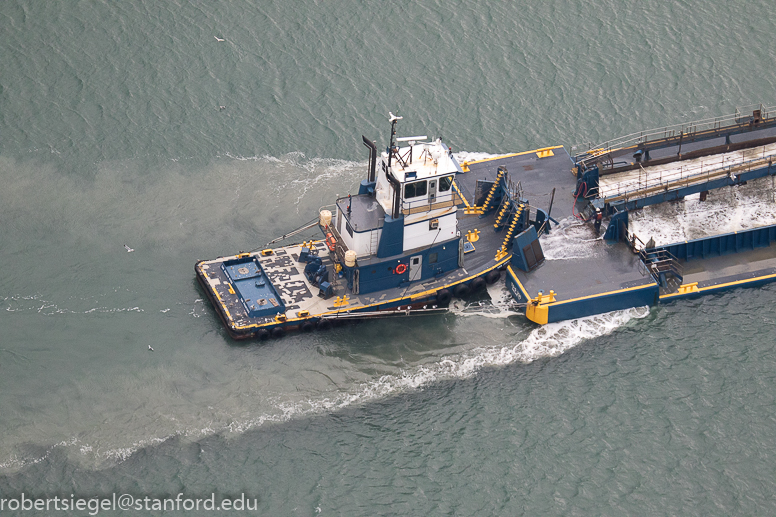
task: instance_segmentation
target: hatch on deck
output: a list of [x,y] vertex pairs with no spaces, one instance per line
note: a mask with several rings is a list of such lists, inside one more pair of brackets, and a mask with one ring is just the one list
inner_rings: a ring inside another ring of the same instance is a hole
[[285,312],[285,305],[255,257],[245,257],[223,262],[221,268],[229,280],[233,289],[240,299],[248,315],[252,317],[273,315]]

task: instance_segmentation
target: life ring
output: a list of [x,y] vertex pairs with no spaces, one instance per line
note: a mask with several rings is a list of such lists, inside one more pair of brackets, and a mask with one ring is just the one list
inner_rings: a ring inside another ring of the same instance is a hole
[[407,265],[402,263],[400,263],[395,267],[394,272],[396,274],[404,274],[407,270]]
[[336,242],[335,238],[331,232],[326,233],[326,244],[330,251],[333,252],[335,251]]

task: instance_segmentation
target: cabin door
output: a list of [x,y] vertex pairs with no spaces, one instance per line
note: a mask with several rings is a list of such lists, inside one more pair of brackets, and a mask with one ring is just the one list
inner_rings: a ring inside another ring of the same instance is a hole
[[409,277],[409,281],[413,281],[421,279],[422,261],[422,255],[410,257]]

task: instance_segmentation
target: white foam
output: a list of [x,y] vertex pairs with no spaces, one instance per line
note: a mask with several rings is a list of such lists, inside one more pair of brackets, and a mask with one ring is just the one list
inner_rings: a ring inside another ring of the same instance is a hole
[[224,423],[209,422],[201,427],[184,429],[161,436],[136,441],[129,445],[104,450],[99,446],[83,442],[77,438],[61,442],[51,447],[40,457],[22,459],[14,456],[0,464],[0,469],[16,469],[43,461],[57,447],[67,447],[86,457],[91,458],[99,464],[123,462],[141,448],[161,443],[175,436],[196,439],[215,434],[240,434],[269,423],[279,423],[315,414],[327,413],[406,392],[421,389],[429,384],[443,380],[469,378],[485,367],[500,367],[515,363],[529,363],[537,359],[557,356],[586,340],[608,334],[633,319],[643,318],[649,314],[647,306],[545,325],[534,329],[525,338],[504,344],[474,348],[463,352],[444,356],[433,362],[406,368],[395,374],[387,374],[355,385],[350,389],[323,393],[299,401],[276,399],[270,401],[270,409],[255,417],[234,420]]
[[[44,300],[40,294],[26,296],[18,295],[5,297],[2,301],[7,303],[5,310],[8,312],[20,312],[31,311],[46,316],[65,314],[90,314],[97,313],[101,314],[112,313],[123,313],[130,312],[141,313],[145,310],[137,306],[131,307],[118,307],[98,306],[80,310],[60,307],[58,303]],[[85,297],[80,300],[86,300]]]
[[657,246],[685,241],[767,225],[776,224],[776,206],[773,202],[773,183],[771,178],[762,178],[743,186],[726,188],[710,191],[706,201],[701,202],[698,196],[687,197],[682,201],[649,206],[630,213],[629,220],[629,230],[645,242],[654,237]]
[[501,319],[518,314],[515,300],[503,281],[487,286],[487,291],[490,299],[477,301],[467,302],[460,300],[454,300],[450,305],[450,311],[457,316],[464,317],[469,317],[474,316],[497,319]]
[[279,402],[276,407],[281,411],[279,415],[263,415],[256,419],[228,425],[230,431],[243,431],[270,421],[282,421],[298,416],[335,410],[381,398],[408,390],[415,390],[436,381],[447,379],[461,379],[470,377],[484,367],[503,366],[517,362],[528,363],[543,357],[554,357],[570,349],[585,340],[608,334],[633,319],[645,318],[649,313],[647,306],[544,325],[535,329],[523,340],[502,345],[475,348],[469,351],[444,357],[433,363],[407,368],[396,374],[385,375],[359,385],[352,390],[297,402]]
[[546,234],[541,237],[542,250],[546,260],[566,260],[595,257],[599,254],[597,249],[603,236],[596,236],[591,226],[571,217],[563,219]]
[[751,160],[764,159],[776,154],[776,144],[769,145],[682,161],[672,162],[667,164],[643,167],[622,173],[602,176],[599,181],[599,193],[601,197],[608,197],[622,194],[626,192],[648,188],[683,179],[692,180],[723,168],[735,166]]
[[415,390],[439,380],[469,378],[485,367],[495,367],[518,363],[526,364],[540,358],[557,356],[586,340],[608,334],[634,318],[645,318],[649,313],[649,307],[639,307],[589,317],[548,324],[535,329],[523,340],[503,345],[476,348],[469,351],[444,357],[434,363],[409,368],[396,375],[386,375],[362,384],[355,390],[318,399],[312,399],[302,402],[280,404],[285,415],[292,416],[339,409],[355,404],[363,403],[409,390]]
[[[243,161],[265,162],[273,167],[268,176],[278,176],[283,179],[274,184],[268,183],[263,186],[278,193],[285,194],[289,191],[297,192],[295,207],[298,214],[302,207],[309,208],[301,202],[309,191],[321,190],[325,186],[334,184],[347,186],[340,195],[345,195],[362,177],[366,177],[367,162],[354,161],[325,158],[307,158],[302,152],[291,152],[281,157],[261,156],[244,157],[232,155],[228,153],[224,156],[234,160]],[[294,187],[289,189],[289,185]]]
[[454,157],[459,164],[463,164],[463,162],[471,163],[471,162],[495,158],[504,155],[498,154],[493,154],[478,152],[473,152],[461,151],[453,154]]

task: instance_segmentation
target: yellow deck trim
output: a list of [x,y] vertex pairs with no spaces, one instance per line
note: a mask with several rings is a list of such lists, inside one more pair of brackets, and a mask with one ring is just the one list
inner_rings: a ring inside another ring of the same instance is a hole
[[[550,294],[535,298],[529,298],[526,310],[526,316],[529,320],[539,324],[547,324],[549,319],[549,308],[560,305],[583,300],[589,300],[615,294],[655,287],[654,284],[645,284],[647,285],[638,286],[600,293],[581,297],[573,298],[568,300],[554,301],[557,294],[554,290],[549,290]],[[554,300],[552,301],[544,301],[546,300]]]
[[[631,291],[654,287],[655,284],[647,284],[645,285],[632,287],[601,293],[571,299],[552,302],[544,305],[549,307],[582,300],[591,299]],[[558,292],[555,292],[556,297],[557,296]]]
[[[312,317],[320,317],[333,314],[346,313],[408,299],[411,301],[437,292],[441,290],[460,283],[465,282],[474,278],[485,274],[501,266],[511,258],[511,254],[503,260],[498,262],[493,266],[477,274],[465,278],[456,282],[410,295],[409,297],[405,296],[362,306],[355,306],[345,310],[339,310],[329,311],[317,314],[312,314],[304,318],[289,318],[286,322],[291,322],[303,320]],[[235,330],[244,330],[274,325],[275,322],[260,324],[253,324],[245,326],[235,327]]]
[[211,289],[219,302],[221,305],[228,319],[233,323],[234,323],[233,318],[232,318],[230,313],[220,296],[216,289],[211,284]]
[[[525,155],[535,153],[541,158],[543,157],[554,156],[553,150],[563,148],[562,144],[555,146],[545,147],[528,151],[497,156],[492,158],[486,158],[481,160],[469,161],[463,162],[462,169],[465,172],[469,172],[469,166],[473,164],[483,163],[510,157]],[[469,203],[454,180],[452,184],[454,188],[457,192],[465,205],[468,214],[479,214],[483,213],[481,207],[474,206]]]
[[496,156],[496,157],[481,159],[483,160],[468,161],[466,162],[469,166],[473,164],[482,163],[505,158],[524,155],[533,153],[537,153],[547,151],[558,149],[563,147],[561,144],[556,146],[551,146],[522,152]]
[[776,274],[772,274],[729,282],[700,288],[691,291],[683,292],[671,293],[659,296],[660,300],[691,294],[700,294],[706,291],[710,291],[722,288],[739,285],[742,286],[746,284],[768,279],[772,278],[776,278]]
[[522,293],[525,297],[527,301],[530,301],[530,296],[525,288],[519,280],[516,274],[512,268],[511,264],[507,266],[507,270],[517,284]]

